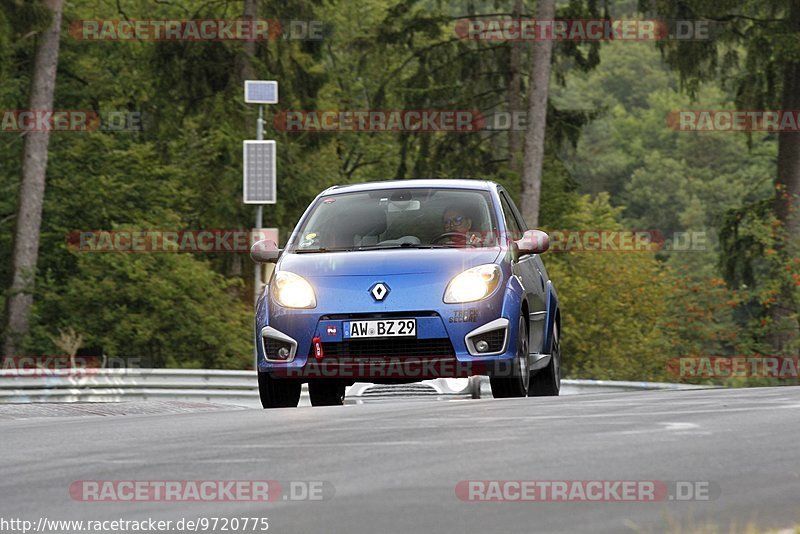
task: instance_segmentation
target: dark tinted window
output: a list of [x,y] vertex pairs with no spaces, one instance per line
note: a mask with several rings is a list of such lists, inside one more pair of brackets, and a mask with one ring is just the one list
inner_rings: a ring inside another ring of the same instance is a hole
[[500,196],[502,209],[506,225],[507,232],[509,233],[509,238],[513,240],[517,240],[521,238],[523,232],[514,214],[515,209],[513,208],[504,191],[500,191]]

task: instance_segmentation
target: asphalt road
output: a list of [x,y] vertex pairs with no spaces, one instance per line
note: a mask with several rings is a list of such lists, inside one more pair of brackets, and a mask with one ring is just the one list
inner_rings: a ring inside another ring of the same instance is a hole
[[[151,518],[165,520],[206,517],[269,517],[269,532],[417,533],[606,532],[689,532],[709,524],[724,532],[743,532],[748,525],[757,531],[800,524],[800,387],[735,390],[706,390],[592,394],[553,398],[379,403],[326,408],[304,408],[266,411],[225,406],[155,403],[107,406],[38,407],[0,406],[0,518],[106,520]],[[322,501],[228,502],[81,502],[70,497],[69,486],[76,480],[234,480],[325,481]],[[714,500],[642,502],[464,502],[455,495],[458,481],[473,480],[613,480],[697,481],[711,485]]]

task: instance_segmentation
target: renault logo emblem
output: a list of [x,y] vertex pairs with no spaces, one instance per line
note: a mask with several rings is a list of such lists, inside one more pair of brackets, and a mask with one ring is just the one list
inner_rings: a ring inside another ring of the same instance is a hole
[[380,302],[387,296],[391,289],[385,283],[379,282],[370,287],[369,291],[375,300]]

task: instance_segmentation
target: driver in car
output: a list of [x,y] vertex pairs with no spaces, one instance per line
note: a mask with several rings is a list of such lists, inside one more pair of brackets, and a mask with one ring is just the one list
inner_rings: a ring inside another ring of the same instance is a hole
[[449,242],[459,245],[478,246],[482,243],[478,234],[471,231],[473,222],[471,217],[469,217],[465,211],[457,207],[449,207],[444,211],[442,223],[443,222],[444,235],[451,234]]

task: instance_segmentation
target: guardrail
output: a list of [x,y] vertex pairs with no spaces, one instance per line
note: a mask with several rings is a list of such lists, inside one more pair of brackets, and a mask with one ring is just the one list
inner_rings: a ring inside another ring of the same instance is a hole
[[[257,380],[255,371],[244,371],[189,369],[64,369],[52,370],[23,369],[0,371],[0,403],[75,402],[119,402],[133,400],[185,400],[254,405],[259,403]],[[451,379],[443,378],[402,385],[382,385],[359,382],[348,388],[346,398],[351,403],[358,403],[368,399],[394,398],[398,397],[471,398],[491,396],[488,377],[473,377],[469,379]],[[681,384],[642,382],[625,382],[594,380],[566,380],[562,381],[562,393],[567,394],[640,390],[693,389],[705,387]],[[304,385],[301,403],[307,403],[307,391]]]

